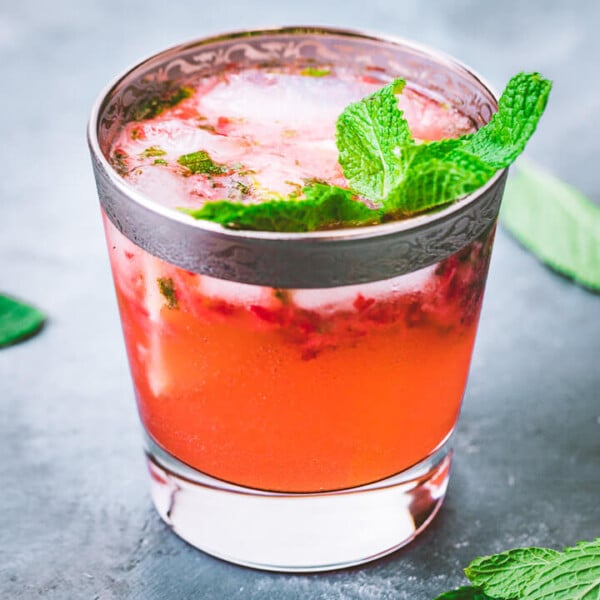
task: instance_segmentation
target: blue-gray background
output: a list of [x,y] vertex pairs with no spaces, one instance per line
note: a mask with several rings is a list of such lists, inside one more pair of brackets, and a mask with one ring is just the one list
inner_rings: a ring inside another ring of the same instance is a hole
[[597,1],[480,1],[370,0],[282,2],[117,0],[0,1],[0,290],[34,301],[49,314],[45,331],[26,343],[0,351],[0,597],[18,599],[278,598],[428,600],[463,581],[460,569],[475,556],[529,543],[559,547],[600,534],[600,379],[600,298],[549,272],[501,230],[498,235],[467,394],[456,441],[455,465],[447,501],[436,521],[415,543],[386,559],[367,566],[325,575],[297,576],[268,574],[232,566],[196,551],[173,535],[153,511],[147,490],[136,415],[106,256],[85,140],[85,122],[94,99],[107,82],[135,60],[175,43],[225,30],[283,24],[321,24],[372,29],[411,38],[451,53],[474,67],[499,89],[518,70],[539,70],[556,81],[551,102],[528,154],[599,201],[600,111],[600,5]]

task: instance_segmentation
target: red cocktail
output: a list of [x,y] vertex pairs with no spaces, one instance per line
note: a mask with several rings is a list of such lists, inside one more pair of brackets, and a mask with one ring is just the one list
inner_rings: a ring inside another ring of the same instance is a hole
[[[307,182],[347,187],[337,156],[334,127],[340,110],[401,74],[408,83],[398,102],[417,141],[457,137],[475,131],[494,110],[494,98],[468,70],[410,46],[332,31],[287,30],[244,38],[238,35],[174,49],[144,64],[115,85],[100,108],[99,188],[117,296],[140,415],[147,437],[154,498],[161,515],[187,540],[213,554],[254,566],[287,570],[325,569],[360,562],[391,551],[409,540],[429,522],[445,494],[450,460],[448,439],[456,423],[465,386],[489,262],[502,179],[497,176],[481,192],[452,207],[404,221],[351,230],[280,234],[235,231],[194,220],[175,209],[194,209],[219,199],[253,204],[301,193]],[[445,96],[421,74],[424,68],[453,80],[454,92]]]

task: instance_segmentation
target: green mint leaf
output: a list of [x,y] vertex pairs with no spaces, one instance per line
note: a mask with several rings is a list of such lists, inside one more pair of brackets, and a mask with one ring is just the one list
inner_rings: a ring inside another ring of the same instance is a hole
[[454,590],[443,593],[435,598],[434,600],[495,600],[495,599],[487,595],[479,588],[470,586],[466,586]]
[[335,228],[341,225],[350,226],[370,225],[379,222],[381,218],[381,211],[371,209],[359,201],[354,199],[351,192],[334,186],[319,184],[313,184],[303,189],[304,199],[277,199],[256,204],[248,204],[226,201],[207,202],[201,209],[179,209],[195,218],[215,222],[229,228],[253,230],[287,232],[303,232]]
[[36,308],[6,296],[0,294],[0,348],[6,346],[19,342],[37,333],[41,328],[45,319],[44,314]]
[[166,160],[159,158],[158,158],[153,161],[153,165],[168,165],[168,163]]
[[508,180],[501,211],[501,221],[508,231],[526,248],[556,271],[595,291],[600,291],[600,206],[595,204],[574,188],[531,163],[518,164],[518,169]]
[[398,183],[401,176],[402,164],[399,159],[401,147],[413,144],[413,140],[402,112],[398,107],[396,95],[400,93],[406,84],[403,80],[396,80],[363,99],[346,107],[338,118],[336,126],[336,141],[339,153],[339,162],[352,189],[369,199],[376,201],[383,201]]
[[540,570],[557,557],[559,553],[553,550],[533,547],[510,550],[496,555],[481,557],[473,560],[465,570],[465,574],[472,584],[481,588],[489,595],[500,598],[519,598],[525,586]]
[[174,90],[169,88],[168,81],[163,87],[163,89],[158,91],[154,96],[142,98],[129,107],[126,117],[126,121],[139,121],[153,118],[159,115],[167,109],[175,106],[184,100],[192,96],[194,89],[187,87],[181,87]]
[[160,292],[166,300],[167,308],[174,309],[178,307],[178,299],[174,285],[173,279],[161,277],[157,279],[157,282]]
[[404,147],[399,157],[402,175],[399,182],[389,193],[383,204],[386,212],[408,215],[417,213],[449,202],[476,190],[487,182],[496,171],[476,156],[464,151],[459,140],[443,140],[439,141]]
[[600,596],[600,537],[590,542],[579,542],[576,546],[567,548],[553,560],[538,570],[535,576],[528,581],[522,592],[522,598],[528,600],[597,600]]
[[331,68],[323,68],[307,67],[300,71],[300,75],[304,76],[315,77],[323,77],[331,74]]
[[146,158],[155,157],[166,156],[167,152],[161,148],[157,146],[150,146],[143,151],[139,156],[142,158]]
[[199,150],[199,151],[183,155],[178,158],[177,162],[188,170],[192,174],[222,175],[231,170],[225,165],[219,164],[214,162],[207,152],[203,150]]
[[473,134],[464,137],[465,144],[464,150],[476,155],[495,169],[505,168],[511,164],[523,151],[527,142],[533,134],[546,105],[552,85],[550,81],[544,78],[538,73],[520,73],[510,80],[500,98],[498,111],[492,116],[490,122]]

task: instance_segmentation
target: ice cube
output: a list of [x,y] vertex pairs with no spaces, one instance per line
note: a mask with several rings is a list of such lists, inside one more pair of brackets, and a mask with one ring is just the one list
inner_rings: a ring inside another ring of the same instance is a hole
[[259,125],[264,128],[272,125],[279,128],[298,129],[311,129],[319,133],[320,137],[328,137],[333,134],[335,122],[339,114],[347,104],[360,98],[371,91],[375,87],[362,83],[351,84],[334,77],[325,77],[318,79],[296,75],[269,73],[248,70],[237,74],[233,74],[218,84],[200,100],[198,111],[210,118],[221,115]]
[[379,298],[394,295],[399,295],[423,289],[436,269],[434,265],[394,278],[369,283],[320,289],[306,289],[294,290],[292,297],[295,304],[301,308],[308,310],[316,310],[327,311],[352,309],[353,304],[359,294],[366,298]]

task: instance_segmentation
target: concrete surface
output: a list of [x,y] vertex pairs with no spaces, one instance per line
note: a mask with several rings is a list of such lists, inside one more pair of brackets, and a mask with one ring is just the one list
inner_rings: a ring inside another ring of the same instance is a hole
[[0,289],[35,302],[50,315],[44,332],[27,342],[0,352],[0,597],[10,599],[185,599],[189,598],[426,600],[462,582],[461,568],[478,555],[530,543],[557,548],[600,535],[600,298],[549,272],[501,230],[497,240],[470,381],[456,441],[455,465],[447,501],[436,521],[415,543],[386,559],[359,568],[322,575],[298,576],[267,574],[233,566],[196,551],[172,534],[153,511],[148,492],[135,411],[84,135],[88,112],[98,92],[113,76],[139,57],[181,41],[233,28],[290,23],[309,23],[368,28],[413,38],[453,54],[475,67],[499,88],[517,71],[535,69],[556,80],[551,103],[528,154],[599,201],[600,87],[596,66],[600,57],[600,4],[593,1],[506,2],[390,0],[331,2],[196,2],[68,0],[55,2],[0,1]]

